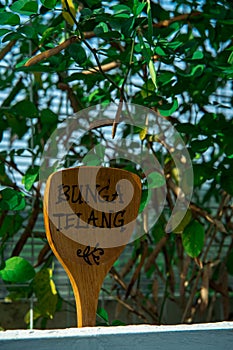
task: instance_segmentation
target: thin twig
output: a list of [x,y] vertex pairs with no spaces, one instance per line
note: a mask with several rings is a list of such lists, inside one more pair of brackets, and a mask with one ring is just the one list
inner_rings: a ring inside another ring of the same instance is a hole
[[102,68],[101,64],[98,57],[96,50],[93,48],[92,47],[84,38],[82,41],[86,46],[92,53],[95,59],[100,73],[104,76],[106,80],[110,82],[113,86],[119,90],[120,89],[118,85],[115,82],[115,81],[110,78],[105,72]]
[[[124,101],[126,102],[125,94],[124,90],[125,86],[128,76],[129,73],[131,69],[131,62],[128,68],[127,72],[124,78],[124,80],[121,87],[119,88],[118,86],[118,89],[120,93],[120,101],[119,103],[117,112],[113,123],[112,130],[112,139],[114,139],[116,132],[117,126],[120,120],[121,112],[122,112],[123,102]],[[128,115],[130,115],[127,104],[126,107]]]
[[136,262],[137,258],[138,258],[139,252],[138,253],[133,256],[133,257],[129,259],[127,263],[125,264],[120,273],[121,278],[124,278],[131,270]]
[[143,251],[142,252],[140,261],[134,272],[134,273],[130,281],[126,291],[125,298],[126,299],[127,299],[136,281],[137,280],[142,268],[144,263],[147,256],[148,250],[148,243],[149,242],[145,241],[142,243],[142,247]]
[[121,299],[121,298],[116,296],[112,296],[112,294],[104,288],[102,286],[101,290],[103,290],[106,294],[111,295],[111,297],[115,300],[120,304],[123,306],[129,311],[135,314],[136,315],[146,323],[147,323],[147,319],[146,318],[143,314]]
[[[137,290],[134,292],[131,290],[130,294],[133,300],[137,303],[138,307],[139,307],[147,313],[153,320],[157,325],[158,317],[154,306],[143,294],[143,293],[138,290]],[[127,286],[115,269],[113,266],[110,271],[110,273],[115,280],[125,291],[127,290]],[[146,303],[146,307],[145,305]]]
[[161,239],[157,244],[153,251],[149,256],[146,263],[144,269],[146,273],[150,268],[156,258],[161,251],[163,247],[166,243],[167,241],[167,237],[165,236],[161,238]]
[[123,106],[123,96],[121,95],[119,104],[117,110],[115,118],[112,125],[112,139],[114,139],[116,132],[117,126],[120,120],[120,118]]

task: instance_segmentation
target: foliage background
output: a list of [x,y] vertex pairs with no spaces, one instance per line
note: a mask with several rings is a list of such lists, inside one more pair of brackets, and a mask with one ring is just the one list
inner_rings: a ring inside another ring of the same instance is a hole
[[[177,322],[194,322],[200,314],[204,321],[216,320],[214,309],[215,301],[221,299],[222,314],[221,319],[227,320],[232,319],[230,300],[232,293],[233,255],[232,186],[233,149],[232,126],[232,104],[233,46],[232,41],[233,1],[164,1],[102,1],[90,0],[79,2],[70,0],[6,1],[0,3],[1,69],[0,137],[3,143],[5,135],[10,135],[9,147],[0,151],[0,180],[1,184],[0,203],[0,276],[9,291],[8,300],[35,297],[34,318],[37,327],[46,327],[46,319],[51,319],[64,301],[53,281],[53,256],[46,241],[44,232],[38,232],[36,228],[42,209],[38,179],[39,161],[44,146],[52,131],[70,114],[99,103],[105,105],[113,101],[127,101],[152,108],[170,121],[181,134],[192,157],[194,173],[194,192],[190,209],[181,225],[172,234],[165,234],[164,229],[178,191],[176,171],[168,153],[163,160],[168,190],[167,204],[163,214],[151,232],[131,246],[129,260],[124,262],[124,266],[117,264],[111,269],[112,288],[104,291],[137,316],[141,322],[157,324],[164,322],[163,313],[166,300],[171,299],[179,305],[181,315]],[[101,139],[98,132],[80,140],[81,152],[74,156],[81,161],[90,148]],[[41,248],[34,263],[25,259],[24,250],[31,237],[40,242]],[[143,145],[153,150],[157,143],[145,133],[141,139]],[[19,163],[20,156],[30,158],[30,163],[23,170]],[[110,322],[104,309],[99,309],[99,315],[106,323]],[[27,148],[19,149],[14,146],[21,140],[27,143]],[[9,253],[8,244],[14,239],[15,244]],[[29,313],[24,320],[29,324]]]

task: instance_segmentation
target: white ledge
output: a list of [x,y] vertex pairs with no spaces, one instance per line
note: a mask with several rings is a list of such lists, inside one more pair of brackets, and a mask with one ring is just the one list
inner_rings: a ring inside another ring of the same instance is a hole
[[132,326],[79,328],[48,330],[10,330],[0,332],[0,349],[5,350],[30,350],[36,347],[36,350],[50,350],[54,348],[58,350],[64,349],[69,350],[74,350],[78,349],[83,350],[116,350],[120,349],[129,350],[142,350],[146,349],[167,350],[172,350],[176,349],[183,350],[192,350],[196,349],[201,350],[217,350],[221,349],[228,350],[233,350],[233,322],[220,322],[218,323],[186,325],[164,326],[136,325]]

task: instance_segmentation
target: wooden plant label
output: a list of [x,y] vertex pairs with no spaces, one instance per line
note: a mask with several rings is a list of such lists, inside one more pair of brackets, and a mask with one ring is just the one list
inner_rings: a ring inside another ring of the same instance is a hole
[[77,322],[79,327],[95,325],[98,297],[104,278],[113,264],[129,241],[135,226],[136,218],[138,214],[141,196],[141,184],[138,176],[125,170],[99,167],[77,167],[59,171],[51,175],[47,181],[44,198],[44,217],[47,239],[54,253],[65,269],[70,279],[76,300],[77,314]]

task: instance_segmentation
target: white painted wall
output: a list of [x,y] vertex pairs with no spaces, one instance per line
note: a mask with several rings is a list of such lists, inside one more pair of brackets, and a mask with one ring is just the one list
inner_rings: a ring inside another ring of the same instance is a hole
[[118,327],[73,328],[61,330],[12,330],[0,332],[0,349],[3,350],[117,350],[121,349],[128,350],[207,350],[233,350],[233,322],[223,322],[219,323],[190,325],[164,326],[153,326],[145,325]]

